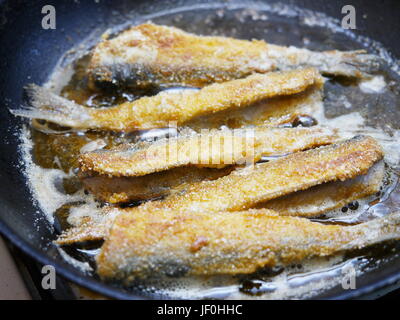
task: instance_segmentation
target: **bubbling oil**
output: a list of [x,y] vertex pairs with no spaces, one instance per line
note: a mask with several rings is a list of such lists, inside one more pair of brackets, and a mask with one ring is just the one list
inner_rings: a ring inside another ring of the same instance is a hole
[[[282,126],[288,127],[322,125],[330,125],[339,129],[345,139],[360,133],[371,134],[379,140],[384,148],[387,160],[385,179],[378,194],[348,204],[344,207],[327,213],[313,220],[323,223],[349,225],[355,224],[385,215],[400,207],[400,190],[397,172],[400,152],[397,144],[399,116],[388,120],[384,116],[390,109],[400,106],[399,79],[393,64],[387,64],[378,73],[380,90],[370,89],[374,82],[369,82],[362,93],[359,84],[338,79],[328,80],[326,86],[325,111],[322,118],[313,118],[314,115],[302,115]],[[310,298],[340,284],[345,269],[350,266],[356,270],[358,275],[377,267],[399,252],[397,243],[389,243],[330,257],[314,259],[282,268],[263,269],[252,275],[181,278],[158,278],[136,283],[129,290],[154,297],[169,298],[259,299]],[[58,197],[57,208],[46,214],[55,216],[54,225],[58,233],[88,219],[100,219],[99,208],[108,204],[99,202],[84,190],[76,175],[78,168],[77,158],[81,152],[93,148],[110,148],[123,143],[175,135],[179,133],[173,128],[168,128],[132,133],[121,133],[94,131],[78,131],[48,123],[34,121],[28,131],[23,132],[25,144],[21,147],[28,148],[32,156],[32,163],[27,163],[27,174],[32,191],[42,209],[47,207],[41,205]],[[340,49],[357,49],[370,40],[337,33],[332,24],[325,24],[319,14],[313,16],[308,13],[301,19],[296,18],[291,8],[280,8],[266,7],[254,9],[230,8],[221,7],[213,9],[198,8],[149,17],[156,23],[174,25],[192,32],[207,34],[214,34],[244,38],[257,38],[285,45],[307,46],[315,50]],[[101,92],[88,88],[86,69],[91,54],[83,54],[78,60],[71,62],[74,71],[69,82],[60,89],[60,95],[90,108],[109,107],[122,102],[133,101],[143,96],[156,94],[158,90],[140,91],[130,91],[124,90]],[[65,255],[90,266],[88,272],[95,268],[94,257],[99,251],[101,242],[61,248]],[[58,89],[61,76],[70,65],[55,70],[46,86]],[[43,188],[43,178],[51,174],[57,176],[52,187]],[[381,104],[365,106],[360,94],[370,101],[377,101]],[[336,37],[322,37],[311,26]],[[29,170],[39,172],[35,175],[29,174]],[[273,156],[262,161],[274,161]],[[385,90],[382,81],[389,84]],[[250,27],[242,28],[242,24]]]

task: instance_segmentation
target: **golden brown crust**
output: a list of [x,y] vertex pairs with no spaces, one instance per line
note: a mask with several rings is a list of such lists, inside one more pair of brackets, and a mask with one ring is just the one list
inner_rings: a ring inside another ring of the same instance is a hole
[[[131,28],[123,32],[116,38],[99,43],[93,51],[92,57],[89,68],[89,73],[94,82],[113,82],[119,85],[125,85],[137,87],[143,87],[155,85],[183,85],[199,87],[216,82],[222,82],[245,77],[253,73],[265,73],[275,68],[267,58],[265,42],[256,40],[250,41],[221,37],[205,37],[193,35],[173,27],[159,26],[148,22]],[[125,74],[129,74],[130,78],[126,78]]]
[[104,279],[122,280],[129,282],[136,278],[155,277],[165,275],[195,275],[240,274],[254,273],[258,268],[267,266],[284,265],[316,256],[325,256],[340,251],[362,233],[347,227],[315,223],[303,218],[289,217],[282,217],[269,210],[259,210],[243,212],[197,213],[185,212],[181,213],[161,210],[146,212],[126,213],[118,216],[97,258],[98,274]]
[[369,169],[368,174],[358,176],[355,178],[344,181],[339,181],[331,182],[316,186],[309,189],[293,193],[282,197],[258,204],[255,208],[264,208],[276,211],[281,215],[305,217],[316,217],[328,211],[342,207],[354,200],[370,196],[378,192],[383,182],[384,174],[384,163],[381,161]]
[[[31,98],[31,106],[13,110],[13,114],[28,118],[45,120],[73,128],[86,129],[98,129],[112,131],[122,131],[126,132],[135,130],[187,125],[187,123],[199,117],[230,110],[244,110],[256,103],[264,101],[269,98],[288,96],[302,92],[311,87],[321,88],[323,84],[323,79],[316,69],[309,68],[298,70],[265,74],[254,74],[244,79],[234,80],[223,83],[219,83],[208,86],[200,90],[184,90],[164,91],[154,96],[141,98],[132,102],[127,102],[107,108],[91,108],[79,105],[72,101],[56,95],[47,89],[34,85],[29,86],[29,94]],[[286,115],[286,119],[273,119],[273,121],[288,121],[288,107],[297,108],[296,100],[293,104],[279,103],[274,105],[284,108],[282,116]],[[274,113],[257,108],[263,115],[264,120],[274,116]]]
[[[349,180],[332,182],[316,186],[306,190],[297,192],[259,204],[253,208],[258,209],[266,209],[274,211],[281,216],[316,217],[326,212],[340,207],[354,200],[369,196],[378,192],[383,180],[384,170],[384,163],[381,161],[368,170],[368,175],[362,175]],[[113,223],[113,219],[110,219],[105,222],[99,223],[88,223],[84,225],[70,229],[61,235],[56,243],[67,245],[79,242],[101,240],[105,239]]]
[[123,131],[139,129],[147,129],[170,126],[172,122],[176,122],[178,126],[182,126],[188,121],[199,116],[213,113],[229,109],[240,109],[268,98],[296,94],[315,84],[323,82],[322,78],[316,69],[308,68],[298,70],[265,74],[255,74],[246,78],[208,86],[198,91],[162,92],[155,96],[142,98],[132,102],[127,102],[117,106],[106,109],[86,109],[90,116],[90,121],[95,127],[108,130]]
[[[354,200],[369,196],[378,192],[383,180],[384,170],[384,163],[381,161],[368,170],[368,175],[362,175],[349,180],[332,182],[316,186],[306,190],[293,193],[276,199],[261,203],[254,207],[256,209],[266,209],[274,211],[281,216],[316,217],[326,212],[340,207]],[[100,223],[88,223],[84,225],[70,229],[61,235],[56,243],[67,245],[77,242],[103,240],[107,235],[113,223],[113,219],[109,219],[108,221]]]
[[294,192],[307,189],[316,185],[332,181],[350,179],[362,174],[366,174],[369,168],[383,157],[381,148],[373,138],[365,136],[361,136],[336,144],[290,155],[267,163],[263,163],[233,172],[226,176],[214,181],[208,181],[196,184],[190,188],[183,194],[172,195],[162,201],[156,201],[142,205],[151,208],[169,208],[175,210],[186,210],[190,212],[235,211],[242,210],[253,206],[260,202],[267,201]]
[[234,164],[254,163],[260,160],[262,156],[283,155],[332,143],[337,140],[337,136],[332,130],[318,127],[308,128],[281,128],[257,127],[252,128],[233,130],[213,130],[187,136],[180,136],[141,145],[123,145],[112,149],[95,151],[82,154],[79,158],[80,169],[82,173],[109,175],[115,177],[139,176],[183,166],[214,167],[218,168]]
[[363,247],[386,240],[399,238],[400,226],[400,216],[398,212],[387,216],[354,226],[327,225],[296,217],[283,217],[270,210],[262,209],[240,212],[224,212],[214,213],[202,212],[196,213],[159,210],[148,212],[124,213],[118,217],[97,258],[98,273],[104,280],[121,280],[128,284],[137,278],[190,275],[245,274],[252,273],[263,267],[269,267],[294,263],[313,257],[323,257],[346,250]]
[[117,86],[137,87],[160,86],[189,86],[202,87],[211,83],[226,81],[245,77],[253,73],[265,73],[276,69],[285,70],[308,66],[316,67],[321,73],[354,77],[361,77],[373,69],[377,61],[376,56],[370,55],[361,50],[357,51],[342,52],[337,50],[318,52],[292,47],[286,47],[268,44],[263,41],[254,40],[250,41],[223,37],[200,36],[188,33],[176,28],[146,23],[131,28],[112,39],[103,41],[97,45],[93,51],[89,69],[90,78],[92,86],[107,84]]
[[[228,175],[213,181],[205,181],[188,185],[178,193],[172,194],[164,200],[148,202],[138,207],[123,209],[116,209],[112,212],[116,215],[127,212],[133,215],[139,212],[152,212],[158,210],[170,210],[174,212],[188,212],[192,213],[201,212],[239,211],[294,192],[307,189],[325,182],[350,179],[360,175],[366,174],[371,166],[382,158],[382,150],[373,138],[360,136],[337,144],[294,154],[266,163],[259,164],[253,168],[241,169],[234,171]],[[71,230],[71,235],[65,233],[60,240],[67,244],[88,239],[94,234],[104,238],[105,229],[110,229],[113,220],[111,218],[96,234],[95,225],[91,225],[87,232],[84,227]],[[353,189],[348,189],[342,191],[347,194],[350,190],[359,196],[359,187]],[[291,213],[284,210],[278,214],[286,215]],[[377,177],[374,181],[373,186],[378,184]],[[308,215],[300,210],[299,215]],[[292,205],[296,208],[296,203]]]

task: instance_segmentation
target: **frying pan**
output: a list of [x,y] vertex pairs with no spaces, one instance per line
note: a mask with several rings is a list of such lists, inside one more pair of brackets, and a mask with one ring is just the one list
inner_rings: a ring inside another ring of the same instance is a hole
[[[46,1],[1,0],[0,8],[0,97],[2,112],[0,119],[0,232],[20,249],[41,263],[54,265],[58,274],[77,284],[110,297],[122,299],[136,299],[149,298],[138,292],[134,292],[106,284],[82,272],[65,262],[51,242],[55,237],[54,231],[42,217],[43,213],[33,200],[26,183],[18,147],[19,141],[16,134],[23,121],[12,116],[7,109],[19,106],[23,100],[23,86],[29,83],[43,84],[64,53],[88,37],[95,39],[109,27],[122,24],[127,21],[131,23],[139,23],[160,12],[179,11],[196,4],[197,9],[191,11],[193,24],[201,20],[203,11],[210,7],[233,5],[235,1],[170,1],[86,0],[74,1],[68,0]],[[400,57],[400,3],[395,0],[375,1],[351,0],[357,11],[357,28],[352,34],[367,36],[382,43],[396,57]],[[357,289],[345,291],[340,287],[333,288],[316,297],[322,299],[334,299],[367,298],[376,297],[397,286],[400,279],[400,256],[380,267],[357,278]],[[280,3],[321,12],[335,18],[342,18],[341,8],[350,1],[281,0]],[[56,8],[56,30],[41,29],[42,7],[49,4]],[[246,0],[241,0],[239,4],[244,8],[250,8],[254,3]],[[257,5],[272,4],[277,1],[259,1]],[[395,109],[392,116],[396,119],[400,110]],[[289,34],[294,30],[283,30]],[[319,31],[309,28],[315,34]],[[346,43],[339,49],[346,49]]]

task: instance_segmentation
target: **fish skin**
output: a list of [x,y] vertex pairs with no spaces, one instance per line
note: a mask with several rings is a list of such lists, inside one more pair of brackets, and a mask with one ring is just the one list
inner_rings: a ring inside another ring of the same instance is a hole
[[176,92],[166,91],[151,97],[144,97],[132,102],[127,102],[108,108],[88,108],[58,96],[43,88],[33,85],[27,88],[28,92],[31,97],[31,106],[26,108],[10,110],[14,115],[50,121],[62,125],[80,129],[97,129],[115,131],[129,131],[168,127],[172,124],[182,126],[187,122],[197,117],[229,109],[233,110],[240,109],[272,97],[290,95],[302,92],[312,85],[323,83],[323,79],[315,67],[296,70],[263,74],[253,74],[246,78],[213,84],[196,91],[192,90],[184,90]]
[[265,73],[279,69],[284,70],[307,66],[317,67],[323,74],[357,77],[362,77],[375,68],[378,60],[376,56],[368,54],[364,50],[342,52],[337,50],[318,52],[292,47],[286,47],[269,44],[261,40],[242,40],[225,37],[200,36],[188,33],[174,27],[163,26],[150,23],[145,23],[128,29],[113,39],[102,41],[94,48],[89,66],[89,79],[92,87],[102,87],[106,86],[123,87],[185,86],[202,87],[211,83],[222,82],[245,77],[253,73]]
[[199,134],[184,135],[160,140],[140,146],[136,144],[125,144],[112,149],[94,151],[81,154],[79,158],[80,170],[82,174],[87,173],[101,174],[116,177],[140,176],[183,166],[212,167],[221,168],[227,165],[237,164],[254,163],[258,162],[262,156],[283,155],[332,143],[339,138],[332,129],[319,127],[303,128],[284,128],[257,127],[232,130],[227,129],[221,130],[206,130]]
[[364,247],[368,245],[386,240],[400,237],[400,214],[396,213],[391,215],[355,226],[328,225],[310,221],[304,218],[279,216],[274,212],[266,209],[252,210],[241,212],[184,212],[180,213],[161,209],[150,212],[137,212],[133,215],[128,212],[118,216],[96,259],[98,273],[102,279],[122,281],[127,284],[136,279],[152,277],[194,275],[231,275],[252,273],[263,267],[284,266],[293,263],[297,263],[313,257],[324,257],[346,250]]

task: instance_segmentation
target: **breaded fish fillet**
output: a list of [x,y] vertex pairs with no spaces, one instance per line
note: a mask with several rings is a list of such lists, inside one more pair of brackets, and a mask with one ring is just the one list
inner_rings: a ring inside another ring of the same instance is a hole
[[157,210],[150,213],[138,211],[134,214],[126,213],[118,216],[97,258],[97,271],[101,278],[107,280],[120,280],[127,284],[136,279],[149,277],[195,275],[231,275],[252,273],[263,267],[270,267],[300,262],[308,258],[328,256],[346,250],[360,248],[389,239],[398,239],[400,235],[400,214],[396,213],[391,215],[354,226],[325,225],[303,218],[278,216],[272,211],[262,209],[242,212],[176,212]]
[[[112,217],[127,211],[133,215],[140,211],[152,212],[156,210],[169,210],[179,212],[204,212],[237,211],[254,207],[261,203],[274,199],[324,183],[339,180],[351,179],[360,175],[367,174],[369,169],[383,157],[381,148],[372,137],[360,136],[337,144],[297,153],[266,163],[257,164],[253,167],[236,170],[225,176],[213,181],[206,181],[195,183],[181,192],[170,195],[164,200],[148,202],[136,207],[124,209],[114,209]],[[89,240],[94,240],[106,235],[112,222],[108,221],[100,225],[92,224],[72,229],[63,234],[58,240],[59,245]],[[296,208],[296,201],[293,205],[300,215],[310,215],[308,210]],[[352,192],[362,194],[358,188],[354,188]],[[292,214],[288,211],[283,210],[281,214]],[[323,199],[321,193],[316,199]],[[305,207],[308,202],[302,203]],[[347,193],[345,188],[343,194]]]
[[[366,175],[362,175],[355,178],[343,181],[328,182],[303,191],[299,191],[282,197],[258,204],[253,208],[258,209],[268,209],[274,211],[281,216],[316,217],[326,212],[343,206],[352,201],[369,196],[378,192],[383,180],[384,172],[384,163],[381,161],[371,167]],[[102,240],[106,238],[114,221],[114,217],[124,213],[124,210],[116,209],[104,209],[104,220],[95,222],[91,221],[79,226],[72,228],[61,234],[56,243],[62,245],[69,245],[78,242]],[[185,188],[175,188],[181,190]]]
[[[367,175],[363,175],[343,182],[332,182],[313,187],[305,191],[301,191],[260,204],[255,207],[261,209],[270,209],[275,210],[281,216],[316,217],[326,212],[340,207],[352,201],[369,196],[377,192],[382,182],[383,174],[383,163],[379,162],[370,169]],[[115,217],[124,212],[123,210],[113,209],[114,214],[104,213],[104,219],[100,222],[88,222],[82,225],[69,229],[60,235],[56,242],[61,245],[68,245],[81,242],[102,240],[106,238],[113,223]]]
[[94,48],[89,66],[89,73],[93,84],[100,86],[109,85],[135,87],[162,86],[173,86],[180,85],[200,87],[216,82],[222,82],[245,77],[253,73],[264,73],[278,69],[284,70],[306,66],[312,66],[318,68],[322,73],[354,77],[361,77],[373,69],[377,62],[377,56],[366,54],[364,50],[357,51],[341,52],[336,50],[321,52],[317,52],[291,47],[284,47],[268,44],[263,41],[254,40],[250,41],[221,37],[199,36],[185,32],[176,28],[146,23],[131,28],[123,32],[115,38],[101,42]]
[[[383,180],[384,172],[384,164],[381,160],[369,169],[368,174],[344,181],[331,182],[319,185],[306,190],[293,193],[276,199],[261,203],[254,207],[258,209],[267,209],[272,210],[281,216],[316,217],[326,212],[340,207],[352,201],[369,196],[378,192]],[[99,222],[91,222],[69,229],[60,236],[56,243],[63,245],[69,245],[78,242],[101,240],[106,238],[113,223],[115,217],[125,212],[123,210],[113,209],[106,209],[104,213],[104,219]]]
[[292,71],[263,74],[255,74],[245,78],[208,86],[198,91],[188,90],[163,92],[151,97],[144,97],[132,102],[128,102],[109,108],[88,108],[58,96],[43,88],[33,85],[28,88],[30,92],[32,107],[22,109],[10,110],[14,115],[51,121],[61,125],[82,129],[96,129],[122,131],[168,127],[173,122],[180,126],[193,119],[200,116],[230,109],[240,109],[255,103],[271,97],[289,95],[301,92],[315,84],[324,82],[321,76],[314,67]]
[[234,169],[232,166],[219,169],[210,168],[180,167],[169,170],[136,177],[111,177],[107,175],[96,175],[79,173],[79,176],[86,190],[90,191],[96,198],[102,201],[115,204],[136,201],[152,199],[162,197],[183,190],[195,182],[206,180],[214,180],[230,173]]
[[164,208],[180,211],[198,212],[235,211],[246,209],[265,201],[271,200],[297,191],[304,190],[317,185],[331,181],[351,179],[359,175],[366,174],[372,165],[382,159],[383,155],[381,148],[375,139],[367,136],[360,136],[335,144],[289,155],[266,163],[262,163],[239,170],[234,171],[228,175],[213,181],[206,181],[198,183],[187,189],[185,193],[172,195],[161,201],[146,203],[139,207]]
[[309,189],[293,193],[282,197],[258,204],[255,208],[264,208],[279,212],[279,215],[305,217],[316,217],[331,210],[343,207],[352,201],[372,195],[377,193],[382,185],[384,177],[384,162],[380,161],[370,168],[366,175],[361,175],[349,180],[331,182],[316,186]]
[[112,149],[91,151],[80,155],[79,160],[81,173],[93,173],[120,177],[139,176],[183,166],[216,167],[218,168],[234,164],[257,163],[262,156],[283,155],[294,152],[332,143],[339,137],[330,129],[314,127],[310,128],[284,128],[256,127],[251,128],[231,130],[227,129],[221,130],[203,130],[201,134],[183,135],[140,145],[134,144],[122,145]]

